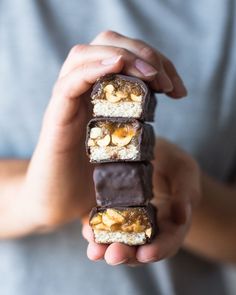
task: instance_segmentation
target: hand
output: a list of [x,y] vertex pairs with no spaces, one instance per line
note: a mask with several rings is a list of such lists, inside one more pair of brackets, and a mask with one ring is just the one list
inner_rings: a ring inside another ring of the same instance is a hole
[[60,225],[71,220],[82,217],[87,214],[95,202],[94,192],[92,180],[92,169],[85,154],[84,144],[86,125],[91,116],[91,112],[88,93],[93,83],[101,76],[111,73],[122,73],[138,77],[150,83],[155,91],[164,91],[170,96],[178,98],[186,95],[186,90],[175,68],[170,61],[157,51],[141,41],[128,38],[113,32],[100,33],[90,45],[77,45],[73,47],[62,67],[54,87],[51,98],[44,117],[40,138],[30,164],[23,187],[23,195],[22,208],[26,203],[28,208],[24,208],[24,214],[40,221],[42,228],[48,228]]
[[154,197],[153,202],[158,209],[158,218],[159,232],[156,238],[149,244],[136,247],[132,247],[118,243],[114,243],[110,245],[97,244],[94,242],[92,230],[88,224],[88,219],[84,218],[83,235],[89,242],[87,254],[90,259],[95,261],[101,259],[105,259],[108,264],[115,265],[125,263],[132,265],[143,263],[155,262],[170,257],[176,253],[182,245],[191,223],[192,208],[197,205],[200,199],[200,172],[198,166],[191,156],[187,154],[175,145],[163,139],[159,138],[156,143],[155,151],[154,174],[153,182],[154,186]]

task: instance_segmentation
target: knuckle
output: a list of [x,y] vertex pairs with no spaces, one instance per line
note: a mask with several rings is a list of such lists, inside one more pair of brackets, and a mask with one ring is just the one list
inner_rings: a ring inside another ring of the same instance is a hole
[[157,55],[155,50],[146,44],[142,47],[141,46],[140,53],[143,57],[147,59],[152,60],[156,59]]
[[129,51],[125,49],[120,47],[121,48],[115,48],[116,54],[119,55],[125,56],[129,55],[130,52]]
[[111,39],[115,39],[120,36],[117,32],[111,30],[108,30],[101,32],[97,37],[96,39],[103,40]]
[[79,54],[83,52],[87,49],[87,45],[85,44],[78,44],[74,46],[71,48],[69,55],[70,53],[70,55]]

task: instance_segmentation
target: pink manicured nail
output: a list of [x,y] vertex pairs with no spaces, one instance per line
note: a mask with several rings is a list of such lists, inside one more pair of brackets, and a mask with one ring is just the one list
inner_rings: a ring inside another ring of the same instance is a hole
[[149,76],[153,76],[157,74],[158,72],[154,67],[140,59],[136,59],[135,62],[135,66],[143,75],[148,77]]
[[121,55],[119,56],[114,56],[107,59],[102,60],[101,63],[101,64],[106,65],[112,65],[117,63],[122,57]]

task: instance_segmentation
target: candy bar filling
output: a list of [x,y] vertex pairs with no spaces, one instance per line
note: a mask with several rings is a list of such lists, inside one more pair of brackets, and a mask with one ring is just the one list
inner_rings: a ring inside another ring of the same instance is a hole
[[141,84],[136,81],[131,81],[125,80],[118,76],[113,76],[115,77],[111,80],[101,82],[100,86],[96,92],[92,96],[92,102],[94,105],[94,116],[113,117],[129,117],[138,118],[142,115],[143,102],[145,90]]
[[98,121],[90,130],[89,136],[87,144],[89,148],[90,152],[90,157],[91,161],[97,161],[109,159],[132,160],[136,158],[139,152],[138,145],[138,138],[140,134],[140,126],[136,122],[122,123],[118,122],[102,121]]
[[110,208],[104,209],[100,212],[96,212],[90,219],[90,224],[94,232],[95,238],[96,243],[108,243],[119,242],[124,243],[130,245],[139,245],[144,244],[150,239],[153,234],[152,222],[145,207],[131,207],[129,208],[124,208],[116,209]]

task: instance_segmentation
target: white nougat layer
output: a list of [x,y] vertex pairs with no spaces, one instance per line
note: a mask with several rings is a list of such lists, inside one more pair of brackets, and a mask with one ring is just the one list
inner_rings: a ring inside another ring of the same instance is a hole
[[112,117],[121,117],[140,118],[142,111],[142,104],[139,102],[125,102],[127,101],[121,102],[113,103],[106,100],[99,100],[97,99],[93,101],[94,106],[93,111],[95,116]]
[[114,146],[98,147],[100,146],[90,147],[90,158],[92,161],[96,161],[112,159],[129,160],[135,160],[137,157],[139,152],[137,146],[133,145],[134,144],[130,144],[124,147]]
[[102,243],[107,244],[118,242],[123,243],[130,245],[142,245],[146,243],[147,237],[145,233],[146,232],[134,233],[130,233],[118,231],[112,232],[101,230],[94,230],[95,241],[98,243]]

